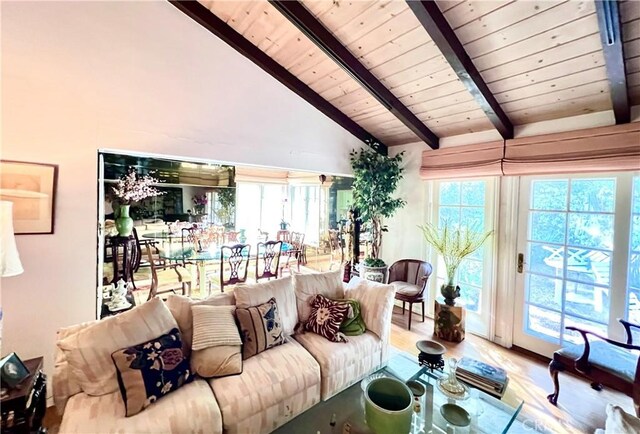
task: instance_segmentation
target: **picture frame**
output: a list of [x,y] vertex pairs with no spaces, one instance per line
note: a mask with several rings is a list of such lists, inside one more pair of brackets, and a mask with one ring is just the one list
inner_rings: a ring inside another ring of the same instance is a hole
[[0,378],[2,383],[10,388],[14,388],[30,375],[29,370],[14,351],[0,360]]
[[0,200],[13,201],[13,219],[14,233],[18,235],[39,234],[54,234],[55,207],[58,171],[58,166],[53,164],[0,160]]

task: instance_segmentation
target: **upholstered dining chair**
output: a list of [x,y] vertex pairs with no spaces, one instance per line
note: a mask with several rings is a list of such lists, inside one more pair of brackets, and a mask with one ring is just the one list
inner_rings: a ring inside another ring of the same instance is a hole
[[146,244],[146,253],[151,273],[151,284],[149,294],[147,300],[151,300],[158,295],[171,292],[175,294],[177,290],[183,295],[191,295],[191,278],[186,269],[179,264],[167,265],[160,269],[156,266],[151,245]]
[[232,246],[222,246],[220,252],[220,284],[221,292],[224,292],[224,287],[246,282],[247,280],[251,246],[248,244],[236,244]]
[[[264,243],[258,242],[257,247],[255,279],[258,281],[265,278],[269,279],[273,278],[277,279],[279,275],[279,264],[283,241],[268,241]],[[260,272],[260,266],[262,262],[262,272]]]
[[424,308],[424,294],[428,280],[433,270],[431,264],[424,261],[412,259],[403,259],[396,262],[389,268],[388,281],[396,290],[395,299],[402,302],[402,314],[404,315],[406,303],[409,303],[408,330],[411,330],[412,315],[413,313],[412,308],[413,304],[420,303],[423,323],[425,319]]

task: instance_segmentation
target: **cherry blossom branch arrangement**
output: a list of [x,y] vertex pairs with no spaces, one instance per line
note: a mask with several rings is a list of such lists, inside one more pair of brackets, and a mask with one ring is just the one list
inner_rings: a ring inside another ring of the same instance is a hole
[[116,197],[121,200],[123,204],[130,204],[141,201],[147,198],[162,195],[166,193],[161,191],[152,185],[162,182],[152,175],[139,175],[134,168],[130,168],[127,174],[121,177],[117,182],[117,186],[113,187],[113,192]]

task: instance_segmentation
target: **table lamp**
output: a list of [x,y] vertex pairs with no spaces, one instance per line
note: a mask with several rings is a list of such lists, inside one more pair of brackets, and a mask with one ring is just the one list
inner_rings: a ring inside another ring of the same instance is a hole
[[0,277],[9,277],[19,275],[24,271],[21,263],[14,236],[12,210],[13,212],[13,202],[7,201],[0,201]]

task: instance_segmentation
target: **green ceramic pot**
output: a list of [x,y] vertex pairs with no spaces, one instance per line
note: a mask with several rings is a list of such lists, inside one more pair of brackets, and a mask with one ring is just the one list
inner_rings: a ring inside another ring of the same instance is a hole
[[132,233],[134,225],[133,219],[129,215],[130,205],[121,205],[119,209],[119,215],[115,221],[115,225],[118,232],[119,236],[126,237],[130,236]]
[[413,399],[411,391],[403,382],[392,378],[379,378],[371,381],[368,385],[365,391],[365,419],[369,427],[377,434],[405,434],[410,432],[413,410]]

